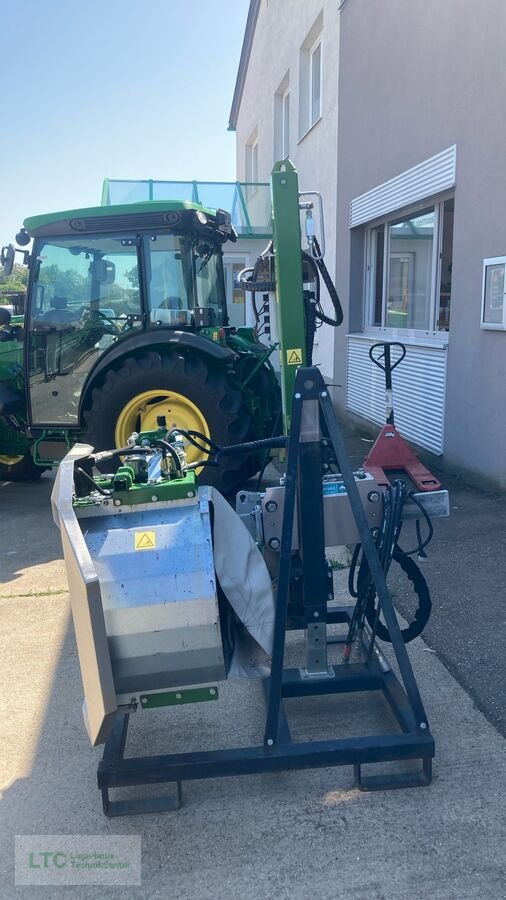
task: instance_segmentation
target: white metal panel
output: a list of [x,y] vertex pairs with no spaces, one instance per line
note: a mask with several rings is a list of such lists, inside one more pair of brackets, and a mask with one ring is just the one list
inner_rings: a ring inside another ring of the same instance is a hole
[[451,188],[455,185],[456,175],[456,144],[438,154],[361,195],[350,202],[350,228],[375,219]]
[[[446,349],[423,346],[407,345],[405,358],[393,373],[393,387],[395,423],[403,437],[439,455],[443,453],[446,372],[447,358]],[[385,384],[383,372],[371,362],[368,353],[376,338],[348,335],[346,409],[380,425],[385,423]]]

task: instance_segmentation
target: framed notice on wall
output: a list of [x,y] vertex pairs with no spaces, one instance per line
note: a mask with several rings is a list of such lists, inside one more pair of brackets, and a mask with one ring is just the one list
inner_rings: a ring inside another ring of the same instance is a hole
[[482,307],[481,324],[482,329],[501,330],[506,330],[506,256],[484,259],[483,266]]

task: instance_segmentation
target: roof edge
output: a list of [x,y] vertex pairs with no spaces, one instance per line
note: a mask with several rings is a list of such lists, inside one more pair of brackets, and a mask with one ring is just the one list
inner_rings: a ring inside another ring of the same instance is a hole
[[231,108],[229,118],[228,131],[235,131],[241,103],[246,76],[257,21],[261,2],[261,0],[250,0],[250,4],[246,24],[241,53]]

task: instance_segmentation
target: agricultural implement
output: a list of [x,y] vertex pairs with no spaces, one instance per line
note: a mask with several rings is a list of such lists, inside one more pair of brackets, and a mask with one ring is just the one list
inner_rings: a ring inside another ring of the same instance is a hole
[[[412,554],[422,555],[432,533],[428,508],[430,492],[413,489],[400,478],[381,485],[367,468],[353,472],[326,384],[310,359],[319,295],[305,287],[299,220],[300,207],[311,218],[312,202],[299,196],[296,170],[285,160],[272,171],[273,248],[246,277],[254,291],[276,292],[285,432],[254,440],[220,441],[200,428],[182,426],[160,411],[153,429],[133,429],[122,446],[104,449],[77,442],[59,467],[52,498],[54,518],[61,532],[85,697],[84,718],[91,745],[105,744],[97,778],[107,816],[177,809],[182,800],[183,781],[337,765],[353,767],[356,782],[362,790],[428,784],[435,744],[405,645],[421,632],[431,611],[428,588]],[[233,676],[262,680],[266,708],[264,731],[252,746],[126,758],[125,752],[130,716],[151,710],[227,701],[219,696],[223,682]],[[394,714],[383,729],[358,737],[342,736],[338,714],[332,719],[326,740],[293,740],[285,700],[355,694],[357,707],[367,700]],[[239,471],[232,463],[282,448],[286,454],[286,470],[278,484],[238,490],[235,512],[212,483],[205,485],[199,473],[215,470]],[[402,633],[387,583],[391,561],[398,562],[418,600],[414,618]],[[325,550],[336,545],[355,545],[349,589],[355,601],[341,607],[334,599],[333,572]],[[173,795],[117,797],[116,790],[165,783],[173,784]],[[402,526],[409,517],[419,522],[417,545],[407,552],[399,544]],[[285,661],[286,633],[293,630],[305,633],[295,666]],[[311,220],[307,229],[310,269],[322,261]],[[448,515],[447,494],[432,513]],[[403,764],[411,759],[417,768],[407,773]],[[335,324],[341,312],[334,294]],[[394,771],[380,771],[383,763],[394,764]],[[377,768],[374,775],[363,769],[371,763]]]

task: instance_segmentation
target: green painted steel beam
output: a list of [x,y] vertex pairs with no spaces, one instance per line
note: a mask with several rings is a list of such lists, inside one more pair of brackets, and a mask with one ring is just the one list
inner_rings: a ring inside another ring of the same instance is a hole
[[280,349],[281,381],[285,434],[290,430],[291,410],[296,372],[299,365],[306,365],[304,308],[301,251],[298,177],[297,172],[290,160],[284,160],[275,164],[271,174],[271,185],[273,228],[273,242],[275,258],[276,286],[276,304]]

